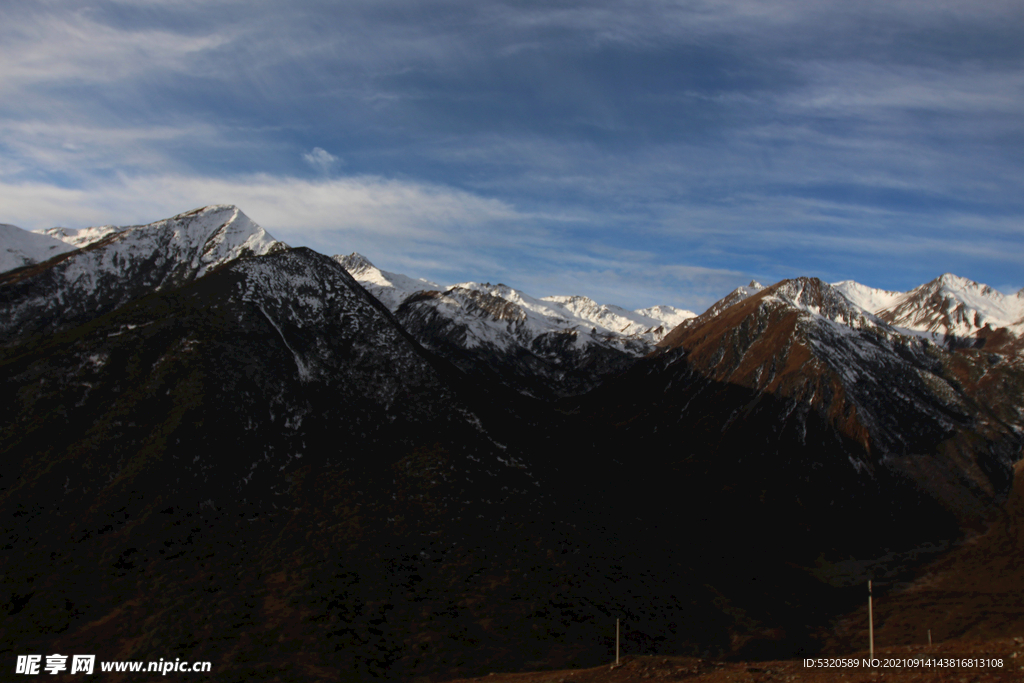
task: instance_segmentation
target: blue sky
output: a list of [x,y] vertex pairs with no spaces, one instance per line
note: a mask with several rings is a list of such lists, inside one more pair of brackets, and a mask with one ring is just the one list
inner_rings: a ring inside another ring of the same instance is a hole
[[210,203],[234,203],[279,239],[330,254],[360,251],[380,267],[445,283],[469,280],[504,282],[535,295],[582,294],[630,308],[666,303],[700,311],[741,283],[808,275],[904,291],[948,271],[1012,292],[1024,286],[1024,6],[1018,1],[893,0],[845,3],[810,0],[421,1],[43,0],[3,5],[0,16],[0,221],[30,228],[149,222]]

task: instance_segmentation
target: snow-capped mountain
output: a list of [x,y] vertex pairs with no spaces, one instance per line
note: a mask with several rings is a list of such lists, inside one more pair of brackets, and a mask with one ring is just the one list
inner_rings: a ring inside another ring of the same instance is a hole
[[[0,595],[15,596],[1,627],[5,639],[32,650],[113,647],[132,659],[190,632],[190,655],[213,662],[223,678],[245,678],[257,662],[284,678],[303,678],[303,661],[352,680],[440,678],[522,666],[539,657],[559,665],[603,659],[604,611],[678,592],[679,573],[653,577],[631,571],[611,585],[592,568],[642,566],[644,544],[632,537],[619,504],[583,492],[604,490],[603,473],[577,472],[573,447],[578,435],[544,406],[468,376],[417,343],[389,311],[335,261],[311,251],[263,243],[237,211],[217,206],[109,235],[62,260],[24,269],[0,280],[5,328],[0,331],[0,385],[6,398],[0,428],[0,517],[7,548],[0,558]],[[708,591],[682,604],[660,607],[646,630],[654,635],[689,615],[720,615],[721,594]],[[579,645],[551,651],[546,641],[568,622]],[[513,307],[509,301],[472,290],[487,305]],[[264,637],[295,621],[298,631],[278,639]],[[560,581],[576,586],[568,597],[548,593]],[[423,638],[452,645],[425,652]],[[200,617],[178,606],[203,603]],[[251,616],[237,616],[259,595]],[[683,636],[710,640],[694,627]],[[507,647],[525,638],[529,648]],[[621,537],[608,547],[596,540]]]
[[[966,349],[954,352],[907,333],[851,301],[843,289],[810,277],[781,282],[733,302],[713,305],[714,315],[700,316],[696,324],[683,325],[661,343],[661,381],[669,383],[663,391],[693,392],[696,385],[718,393],[725,386],[742,387],[752,392],[749,406],[736,405],[725,418],[725,429],[754,420],[754,405],[773,405],[763,397],[774,397],[769,438],[758,448],[770,459],[783,457],[783,449],[805,449],[823,436],[812,437],[810,425],[818,422],[833,441],[817,443],[823,468],[835,468],[834,477],[846,466],[850,476],[896,481],[906,477],[948,512],[966,520],[982,518],[1001,496],[1024,439],[1024,414],[1014,406],[1022,378],[1022,369],[1013,357]],[[972,488],[950,487],[950,480],[974,481]],[[1003,379],[995,384],[979,380],[988,373]],[[988,444],[983,450],[969,445],[973,438]],[[874,301],[883,296],[871,292]]]
[[103,238],[69,254],[58,263],[37,273],[32,269],[14,272],[0,278],[4,286],[0,293],[0,330],[6,335],[16,330],[21,334],[41,332],[55,326],[85,322],[144,294],[183,285],[226,263],[241,257],[262,255],[286,249],[287,245],[277,241],[234,206],[210,206],[147,225],[129,227],[110,232]]
[[[601,305],[584,296],[553,296],[537,298],[502,284],[468,282],[451,286],[444,294],[453,294],[456,298],[444,302],[453,308],[452,316],[465,300],[456,293],[474,292],[506,303],[497,307],[494,319],[502,329],[491,330],[478,336],[494,335],[494,339],[512,343],[512,337],[518,337],[520,342],[530,344],[535,337],[552,333],[576,333],[576,344],[586,345],[601,340],[639,354],[647,351],[647,346],[656,343],[671,329],[669,321],[684,320],[694,316],[691,312],[667,306],[661,306],[646,310],[663,318],[610,305]],[[629,344],[637,340],[645,344]]]
[[24,266],[39,263],[77,248],[50,236],[33,233],[9,224],[0,224],[0,273]]
[[666,305],[635,311],[599,304],[584,296],[553,296],[538,298],[502,284],[467,282],[443,288],[431,282],[380,270],[358,253],[333,257],[395,314],[405,327],[426,347],[444,355],[465,371],[481,372],[524,393],[545,398],[578,393],[591,389],[602,376],[623,370],[636,358],[646,354],[675,326],[695,315],[691,312]]
[[398,320],[425,347],[441,355],[469,374],[482,377],[534,397],[548,399],[585,392],[597,384],[602,377],[622,371],[652,347],[637,338],[598,332],[594,326],[581,328],[561,318],[553,318],[488,292],[489,287],[475,286],[469,287],[455,286],[443,292],[422,292],[406,299],[395,313]]
[[662,305],[631,311],[612,305],[602,305],[585,296],[551,296],[537,298],[502,284],[466,282],[444,287],[432,282],[378,269],[360,254],[355,253],[345,256],[337,255],[333,257],[373,294],[393,311],[397,311],[401,304],[412,295],[422,291],[434,291],[471,290],[508,301],[520,310],[529,327],[535,328],[538,335],[557,330],[568,330],[590,328],[597,334],[630,337],[654,344],[679,323],[695,316],[693,312],[666,305]]
[[876,334],[883,335],[897,333],[884,320],[849,300],[838,288],[814,278],[798,278],[784,281],[770,288],[760,299],[766,304],[775,303],[800,311],[804,314],[802,322],[819,324],[825,321],[857,330],[870,330]]
[[1008,328],[1015,336],[1024,332],[1024,300],[1019,296],[1006,295],[985,285],[948,273],[908,292],[879,312],[879,316],[896,326],[909,329],[967,338],[975,336],[984,329]]
[[[651,526],[694,529],[694,546],[722,544],[721,528],[727,527],[730,547],[760,548],[766,556],[792,555],[795,567],[807,562],[807,575],[791,579],[802,583],[811,576],[830,585],[852,585],[901,573],[918,561],[922,547],[940,547],[964,528],[981,528],[999,516],[1024,446],[1024,364],[1015,356],[974,348],[952,349],[904,332],[848,300],[839,289],[813,278],[796,278],[720,303],[675,330],[649,355],[579,399],[578,413],[589,421],[581,432],[595,435],[580,449],[594,457],[587,465],[596,469],[619,465],[615,496],[664,502]],[[761,565],[744,578],[752,586],[761,586]],[[651,475],[658,468],[673,474],[664,480]]]
[[1024,296],[1019,292],[1015,295],[1006,295],[986,285],[948,273],[907,292],[894,292],[870,288],[852,281],[840,282],[834,286],[853,302],[891,324],[906,331],[921,333],[941,341],[948,336],[951,342],[977,338],[980,333],[1003,329],[1018,337],[1024,332]]
[[657,321],[669,331],[686,320],[691,319],[696,316],[695,312],[666,305],[657,305],[650,307],[636,310],[635,313]]

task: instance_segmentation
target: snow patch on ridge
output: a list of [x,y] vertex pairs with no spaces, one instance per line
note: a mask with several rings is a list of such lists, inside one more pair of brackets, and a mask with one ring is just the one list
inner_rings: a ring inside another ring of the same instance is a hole
[[128,229],[124,227],[120,227],[109,225],[76,229],[57,227],[33,231],[34,233],[48,236],[62,241],[76,248],[82,248],[99,241],[111,234]]

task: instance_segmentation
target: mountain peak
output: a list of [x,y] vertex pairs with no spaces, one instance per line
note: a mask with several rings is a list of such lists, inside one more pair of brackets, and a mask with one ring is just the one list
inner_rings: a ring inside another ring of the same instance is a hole
[[934,284],[942,288],[961,290],[971,287],[981,287],[982,285],[972,280],[948,272],[943,274],[939,277],[932,281],[929,285]]
[[118,228],[76,250],[74,245],[45,235],[24,233],[40,240],[48,240],[70,251],[62,261],[38,265],[32,271],[8,277],[7,284],[30,292],[22,302],[22,308],[3,310],[7,317],[0,326],[0,330],[21,329],[24,333],[51,332],[49,321],[59,319],[65,326],[88,321],[131,300],[150,293],[186,284],[229,262],[240,258],[265,255],[287,250],[287,245],[275,239],[236,207],[229,205],[216,205],[196,209],[155,223]]
[[879,312],[880,317],[895,325],[916,331],[962,338],[972,338],[985,328],[1007,328],[1017,336],[1022,330],[1022,316],[1021,297],[1008,296],[986,285],[949,273],[945,274],[902,295],[890,306]]
[[126,228],[109,225],[100,226],[77,229],[60,227],[55,227],[46,229],[34,230],[35,234],[43,235],[57,239],[75,248],[83,248],[100,240],[113,233],[122,231]]
[[365,257],[357,252],[353,252],[347,256],[337,255],[331,257],[336,261],[351,274],[355,275],[358,272],[363,272],[376,267]]
[[995,295],[1004,296],[987,285],[950,273],[946,273],[919,288],[936,292],[941,291],[955,295],[969,293],[976,295],[985,296]]
[[237,206],[229,204],[218,204],[201,207],[181,213],[167,220],[174,220],[181,219],[193,216],[206,215],[211,215],[225,213],[240,214],[244,216],[244,214]]
[[849,298],[838,288],[815,277],[801,277],[795,279],[785,280],[765,290],[767,297],[781,298],[790,305],[809,313],[849,326],[858,326],[879,322],[874,316],[866,311]]
[[816,306],[821,304],[822,299],[838,292],[832,286],[815,277],[801,277],[784,280],[766,289],[768,295],[774,294],[787,297],[799,304]]
[[403,301],[417,292],[426,291],[438,291],[442,288],[435,283],[419,278],[414,278],[380,269],[359,253],[354,252],[346,256],[336,255],[331,257],[345,269],[392,312],[396,311]]
[[846,280],[841,282],[833,283],[833,287],[839,291],[848,299],[865,310],[876,314],[880,311],[893,305],[903,296],[905,292],[886,290],[867,286],[852,280]]

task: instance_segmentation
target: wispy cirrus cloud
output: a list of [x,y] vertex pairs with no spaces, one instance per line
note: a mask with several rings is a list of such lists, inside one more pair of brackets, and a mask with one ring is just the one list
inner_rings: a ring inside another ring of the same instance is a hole
[[[233,178],[209,178],[179,175],[124,176],[113,182],[82,188],[64,188],[45,183],[0,183],[0,200],[9,215],[22,225],[37,228],[51,225],[62,218],[78,226],[92,225],[116,215],[127,222],[148,222],[206,204],[235,203],[266,228],[288,234],[329,231],[378,235],[384,238],[427,241],[473,226],[523,218],[505,203],[442,187],[373,177],[358,177],[316,181],[260,174]],[[53,206],[48,213],[37,210],[45,202]]]
[[220,28],[200,34],[159,28],[119,27],[97,20],[86,7],[58,13],[27,14],[18,22],[6,22],[6,28],[0,30],[6,46],[0,55],[0,93],[20,92],[25,87],[42,88],[71,83],[76,85],[124,83],[128,79],[153,76],[155,71],[187,72],[196,65],[192,60],[233,42],[233,36]]
[[816,62],[796,66],[807,84],[782,98],[782,105],[807,110],[858,118],[867,110],[908,110],[991,115],[1018,114],[1024,105],[1024,73],[1018,64],[985,67],[978,64],[965,64],[934,66],[881,64],[869,61]]

